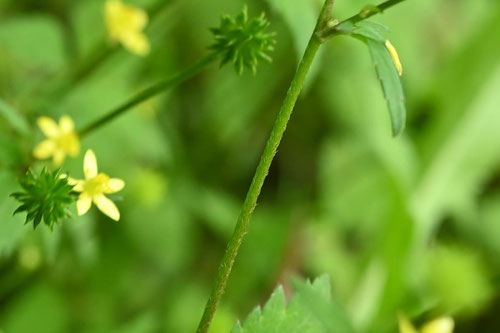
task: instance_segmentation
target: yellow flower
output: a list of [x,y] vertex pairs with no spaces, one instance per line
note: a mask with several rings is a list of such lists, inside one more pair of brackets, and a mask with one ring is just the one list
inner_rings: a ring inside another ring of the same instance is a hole
[[122,3],[121,0],[107,0],[105,7],[105,16],[108,32],[111,39],[120,43],[131,52],[141,56],[144,56],[148,54],[150,50],[150,45],[148,39],[142,31],[148,23],[148,18],[147,14],[144,10]]
[[53,119],[43,116],[37,119],[38,125],[47,138],[34,148],[33,153],[34,156],[39,159],[53,158],[53,163],[57,166],[61,165],[67,155],[75,157],[79,154],[80,149],[80,145],[78,136],[74,130],[74,124],[72,119],[68,116],[62,116],[60,119],[58,125]]
[[120,220],[120,214],[118,209],[114,203],[103,194],[111,194],[119,191],[124,188],[125,184],[123,180],[116,178],[111,178],[107,175],[103,173],[98,173],[96,157],[93,151],[89,149],[86,153],[84,159],[84,170],[85,180],[77,180],[68,177],[68,182],[70,185],[74,185],[74,190],[81,193],[77,202],[77,207],[78,215],[80,216],[84,214],[90,209],[92,202],[97,206],[99,210],[112,219],[116,221]]
[[454,320],[450,317],[441,317],[431,321],[424,324],[422,328],[418,331],[408,319],[400,314],[399,321],[399,327],[400,333],[453,333],[454,327]]
[[385,45],[389,52],[392,58],[397,70],[399,75],[401,76],[403,73],[403,68],[397,51],[395,47],[391,44],[389,40],[386,40]]

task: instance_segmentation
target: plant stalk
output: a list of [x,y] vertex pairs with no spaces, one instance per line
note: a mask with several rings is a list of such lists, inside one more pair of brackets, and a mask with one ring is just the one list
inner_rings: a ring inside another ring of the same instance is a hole
[[160,81],[144,89],[122,104],[110,111],[100,118],[78,131],[79,138],[82,138],[95,130],[111,121],[133,107],[166,90],[178,85],[192,77],[199,72],[205,67],[216,60],[220,54],[217,53],[212,53],[201,59],[187,68],[168,78]]
[[320,46],[321,42],[315,33],[323,28],[330,17],[330,13],[334,0],[326,0],[317,22],[315,30],[310,40],[290,86],[262,155],[241,210],[232,236],[228,244],[223,258],[220,264],[215,284],[208,300],[196,333],[207,333],[219,303],[225,290],[232,268],[245,235],[247,233],[251,217],[256,206],[258,198],[271,165],[286,129],[297,100],[299,96],[309,70]]
[[381,13],[386,10],[406,0],[388,0],[377,6],[368,6],[363,9],[357,14],[350,17],[333,26],[320,30],[317,34],[323,43],[324,42],[335,35],[339,33],[339,27],[344,24],[349,23],[357,23],[377,14]]

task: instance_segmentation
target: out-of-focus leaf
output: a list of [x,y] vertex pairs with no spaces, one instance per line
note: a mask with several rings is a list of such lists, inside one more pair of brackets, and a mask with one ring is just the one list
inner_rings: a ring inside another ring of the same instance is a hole
[[[291,31],[295,44],[297,59],[301,58],[307,46],[309,40],[314,30],[321,5],[320,2],[313,0],[294,0],[293,5],[291,4],[289,0],[267,0],[274,9],[281,15]],[[319,73],[321,68],[321,61],[315,61],[312,65],[305,83],[304,89],[307,89]]]
[[26,289],[20,297],[16,298],[14,303],[10,305],[5,314],[0,318],[0,322],[5,332],[31,332],[34,330],[41,333],[59,333],[68,332],[69,328],[68,324],[69,314],[67,305],[62,297],[55,288],[42,284]]
[[153,312],[146,312],[141,314],[125,323],[125,324],[121,325],[116,329],[115,333],[144,333],[153,332],[158,330],[158,325],[157,320]]
[[451,211],[457,203],[469,202],[474,199],[477,190],[500,163],[500,132],[498,128],[500,121],[500,114],[498,110],[500,99],[498,92],[500,85],[500,67],[496,67],[493,78],[483,88],[482,92],[441,147],[438,153],[424,174],[411,199],[411,208],[418,221],[419,235],[418,243],[423,246],[432,234],[436,225],[443,216]]
[[8,53],[15,57],[22,62],[18,65],[34,66],[42,68],[45,71],[50,71],[59,68],[64,62],[64,53],[63,38],[60,30],[56,22],[48,16],[36,15],[31,15],[8,20],[3,20],[0,24],[0,52],[4,53]]
[[432,295],[431,297],[435,297],[440,311],[444,313],[450,313],[469,314],[474,313],[480,310],[492,296],[492,291],[491,286],[488,280],[487,272],[484,265],[476,253],[470,249],[457,247],[449,247],[441,246],[430,253],[430,263],[428,275],[428,281]]
[[10,193],[17,189],[16,176],[10,172],[4,171],[0,171],[0,257],[10,253],[15,247],[17,243],[25,232],[30,229],[29,227],[24,225],[24,219],[21,215],[14,216],[12,215],[17,206],[16,200],[8,197]]
[[[497,257],[499,257],[500,251],[500,208],[500,193],[497,192],[485,199],[481,204],[479,214],[479,229],[484,238],[485,242],[494,249],[497,254]],[[475,221],[474,226],[476,225],[477,221]]]
[[385,272],[383,267],[380,262],[374,260],[367,268],[363,278],[360,282],[356,291],[349,303],[349,312],[356,328],[364,330],[369,326],[375,316],[385,282]]
[[1,98],[0,99],[0,116],[4,118],[12,127],[14,129],[19,133],[27,136],[30,132],[30,127],[28,123],[24,117],[16,110]]
[[319,8],[313,0],[295,0],[292,6],[289,0],[268,0],[271,6],[281,15],[291,31],[296,44],[296,49],[298,56],[301,56],[305,50],[316,23]]
[[440,67],[436,68],[437,73],[426,86],[437,111],[428,115],[429,128],[423,133],[423,158],[425,162],[432,163],[432,159],[438,155],[440,149],[455,130],[473,104],[484,87],[484,83],[491,79],[500,62],[500,47],[492,47],[500,44],[500,11],[496,2],[486,15],[481,17],[477,23],[473,25],[474,29],[459,45],[457,50],[444,60],[440,60]]

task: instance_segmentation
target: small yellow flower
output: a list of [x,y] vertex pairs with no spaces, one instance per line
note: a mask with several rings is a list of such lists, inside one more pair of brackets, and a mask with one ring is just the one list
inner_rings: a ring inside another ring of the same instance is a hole
[[148,22],[148,18],[147,14],[144,10],[122,3],[121,0],[108,0],[105,5],[105,15],[106,23],[109,35],[112,40],[120,43],[131,52],[141,56],[144,56],[148,54],[150,50],[150,45],[148,40],[144,33],[142,32]]
[[68,177],[68,182],[70,185],[74,185],[74,190],[81,193],[77,202],[77,211],[79,216],[83,215],[90,209],[92,202],[97,206],[99,210],[112,219],[116,221],[120,220],[120,214],[118,209],[114,203],[103,194],[111,194],[119,191],[124,188],[125,184],[123,180],[116,178],[111,178],[107,175],[103,173],[98,173],[96,157],[93,151],[89,149],[86,153],[84,159],[84,170],[85,180],[77,180]]
[[75,157],[79,154],[80,149],[80,145],[78,136],[74,130],[74,121],[68,116],[62,116],[60,119],[58,125],[53,119],[43,116],[37,119],[38,125],[47,138],[35,147],[33,151],[34,156],[39,159],[53,158],[53,163],[57,166],[61,166],[67,154],[68,155]]
[[403,73],[403,68],[397,51],[395,47],[391,44],[389,40],[386,40],[385,45],[389,52],[397,69],[399,75],[401,76]]
[[454,320],[450,317],[441,317],[431,321],[424,324],[422,328],[418,331],[408,319],[402,315],[400,315],[399,320],[399,327],[400,333],[453,333],[454,327]]

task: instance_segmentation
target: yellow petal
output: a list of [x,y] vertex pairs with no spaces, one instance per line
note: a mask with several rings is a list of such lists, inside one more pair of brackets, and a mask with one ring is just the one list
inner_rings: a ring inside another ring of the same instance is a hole
[[125,187],[125,183],[123,180],[116,178],[113,178],[109,179],[105,193],[109,194],[117,192],[121,190]]
[[128,24],[131,30],[140,31],[142,31],[146,26],[148,22],[148,17],[147,13],[143,9],[135,7],[128,5],[124,5],[124,14],[128,16],[128,20],[129,20]]
[[84,174],[86,179],[92,178],[96,176],[98,172],[96,157],[93,151],[94,150],[89,149],[86,153],[84,159]]
[[392,58],[397,70],[399,75],[401,76],[403,73],[403,68],[397,51],[395,47],[391,44],[389,40],[387,40],[385,44]]
[[454,320],[450,317],[442,317],[437,319],[436,319],[424,325],[421,331],[423,333],[452,333],[454,328]]
[[74,130],[74,123],[72,119],[68,116],[67,115],[63,115],[60,119],[59,122],[59,126],[61,131],[64,132],[73,132]]
[[50,157],[53,155],[56,148],[55,142],[51,140],[44,140],[34,148],[33,153],[34,157],[38,159],[45,159]]
[[84,186],[85,182],[84,180],[80,180],[74,179],[70,177],[67,177],[68,184],[74,186],[73,189],[74,191],[79,192],[83,192],[84,190]]
[[147,14],[144,10],[125,4],[118,0],[107,0],[105,7],[105,15],[107,28],[109,33],[112,38],[116,38],[125,33],[133,31],[141,31],[146,26],[148,19]]
[[65,151],[60,149],[56,149],[54,152],[53,157],[53,164],[56,166],[61,166],[65,159],[66,155]]
[[70,155],[74,157],[78,156],[78,155],[80,151],[80,142],[78,137],[75,132],[70,132],[61,137],[61,141],[64,137],[64,141],[63,145],[66,152]]
[[84,192],[85,193],[81,193],[77,202],[77,211],[79,216],[83,215],[84,214],[89,210],[91,206],[92,200],[91,196]]
[[109,35],[113,40],[121,42],[129,51],[139,55],[145,55],[149,53],[150,47],[149,42],[144,34],[142,34],[142,31],[148,22],[148,18],[147,14],[144,10],[125,4],[118,0],[109,0],[106,2],[105,9],[106,23]]
[[84,180],[78,180],[68,176],[67,174],[62,174],[58,177],[61,179],[66,179],[69,185],[70,185],[74,186],[73,190],[79,192],[83,192],[83,186],[85,182]]
[[42,131],[46,136],[50,138],[54,138],[58,136],[59,134],[59,129],[57,123],[52,119],[48,117],[44,116],[40,117],[39,117],[37,121],[38,125]]
[[139,32],[131,32],[121,37],[121,41],[125,48],[126,48],[131,52],[140,56],[146,56],[150,51],[150,45],[148,40],[146,36]]
[[120,214],[118,209],[114,203],[103,194],[100,194],[93,197],[93,200],[96,205],[99,209],[99,210],[112,219],[116,221],[120,220]]
[[399,332],[402,333],[418,333],[416,329],[413,325],[404,315],[400,315],[399,318]]

